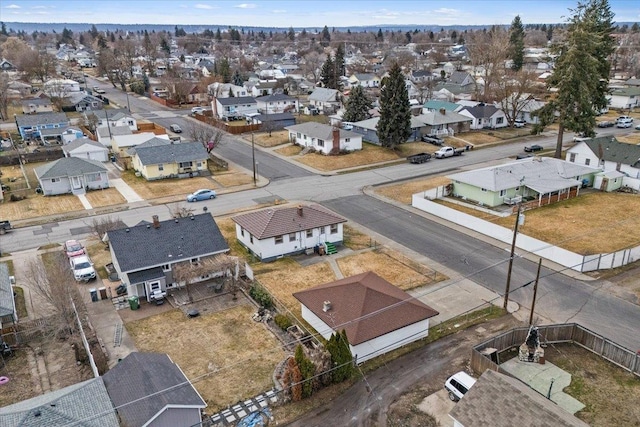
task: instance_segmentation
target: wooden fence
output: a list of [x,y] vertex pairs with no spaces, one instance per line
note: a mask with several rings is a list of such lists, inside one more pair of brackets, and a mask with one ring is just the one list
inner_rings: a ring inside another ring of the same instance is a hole
[[[598,355],[608,361],[640,377],[640,353],[625,348],[620,345],[577,324],[569,324],[547,325],[538,327],[541,344],[572,343],[580,346]],[[506,373],[499,367],[499,355],[503,352],[518,346],[525,342],[529,329],[528,327],[521,327],[510,330],[472,347],[471,366],[474,371],[480,373],[488,369]],[[498,364],[482,353],[482,351],[489,348],[496,349],[498,354]]]
[[197,120],[218,128],[224,131],[235,135],[255,131],[259,131],[261,127],[261,124],[238,125],[231,126],[226,122],[218,120],[210,116],[205,115],[201,114],[195,114],[194,116]]

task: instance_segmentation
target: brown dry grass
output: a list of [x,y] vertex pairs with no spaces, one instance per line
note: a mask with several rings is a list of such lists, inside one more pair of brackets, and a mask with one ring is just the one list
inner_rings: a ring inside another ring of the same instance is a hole
[[363,233],[357,230],[348,224],[343,224],[343,231],[344,245],[348,248],[355,250],[365,249],[372,246],[372,239],[370,236]]
[[472,131],[461,134],[457,135],[456,138],[464,140],[469,142],[475,145],[480,145],[499,142],[503,140],[494,135],[490,135],[484,131]]
[[306,165],[319,170],[330,171],[374,164],[387,161],[397,160],[400,158],[398,154],[391,150],[371,144],[363,143],[363,149],[346,155],[328,156],[322,154],[312,153],[307,154],[296,160]]
[[148,181],[142,177],[136,177],[133,171],[127,171],[122,173],[122,179],[140,196],[144,199],[152,199],[169,196],[182,195],[186,195],[203,188],[216,189],[218,188],[210,177],[199,177],[179,179],[165,179],[153,181]]
[[432,189],[443,185],[447,185],[452,181],[445,177],[432,177],[413,181],[410,181],[392,185],[380,187],[376,189],[376,193],[405,204],[411,204],[411,198],[413,194]]
[[555,344],[545,350],[545,358],[561,368],[569,372],[572,376],[571,384],[563,391],[585,404],[585,408],[575,414],[578,418],[593,426],[630,426],[637,425],[640,418],[640,407],[637,403],[640,396],[640,382],[637,377],[612,364],[592,353],[575,345],[567,344]]
[[293,293],[308,289],[318,285],[335,281],[336,277],[331,268],[327,262],[323,262],[304,267],[297,264],[292,264],[287,268],[283,268],[264,274],[260,274],[257,278],[262,285],[294,314],[298,319],[302,319],[301,315],[300,302],[293,297]]
[[85,209],[77,197],[72,195],[44,196],[43,195],[29,195],[27,199],[21,201],[11,202],[6,201],[0,205],[0,215],[3,219],[14,220],[26,219],[44,216],[60,214],[73,211],[79,211]]
[[[442,279],[435,276],[436,273],[405,258],[400,260],[400,255],[388,250],[382,251],[375,250],[341,258],[336,260],[341,271],[347,277],[365,272],[372,271],[389,282],[401,289],[406,290],[412,289]],[[416,270],[415,268],[420,268],[422,272]]]
[[166,352],[183,371],[208,404],[207,411],[216,411],[273,387],[272,376],[275,365],[285,357],[279,343],[262,325],[251,320],[254,308],[248,304],[220,312],[201,315],[197,318],[189,319],[178,309],[125,324],[126,328],[134,340],[138,351]]
[[253,177],[239,170],[233,168],[229,168],[229,170],[221,173],[217,173],[213,175],[213,180],[219,184],[220,186],[228,188],[248,184],[253,182]]
[[85,248],[90,257],[94,264],[95,269],[99,274],[101,278],[107,278],[107,273],[104,267],[107,264],[112,262],[111,255],[107,245],[95,237],[91,237],[86,241]]
[[[286,130],[281,130],[277,131],[272,131],[270,137],[268,132],[258,133],[254,133],[253,137],[255,144],[264,147],[273,147],[284,144],[289,143],[289,132]],[[245,140],[251,141],[251,135],[245,136]]]
[[95,208],[106,206],[110,206],[115,205],[122,204],[126,203],[126,200],[120,193],[116,188],[109,188],[107,189],[99,190],[88,192],[86,193],[86,197],[91,205]]
[[625,135],[620,136],[616,136],[616,139],[621,142],[631,144],[636,144],[634,145],[640,144],[640,132],[636,132],[636,133]]
[[[636,213],[640,207],[640,199],[639,195],[609,193],[589,193],[579,197],[525,212],[525,224],[518,229],[521,233],[583,255],[613,252],[638,245],[637,231],[640,227],[640,218]],[[447,206],[494,223],[511,229],[514,225],[514,216],[500,218],[486,213],[444,202]]]
[[287,146],[276,149],[275,152],[276,152],[284,156],[290,157],[293,156],[297,155],[302,151],[302,147],[295,145],[292,144]]
[[404,157],[419,153],[427,152],[428,153],[434,153],[439,147],[435,146],[435,145],[422,142],[408,142],[402,144],[398,146],[396,150],[401,157],[404,156]]

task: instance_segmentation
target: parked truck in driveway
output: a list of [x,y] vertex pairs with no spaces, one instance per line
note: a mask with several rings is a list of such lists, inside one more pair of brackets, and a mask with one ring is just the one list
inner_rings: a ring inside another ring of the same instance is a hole
[[462,155],[465,150],[465,148],[455,148],[447,146],[443,146],[438,150],[434,153],[435,157],[439,159],[444,158]]

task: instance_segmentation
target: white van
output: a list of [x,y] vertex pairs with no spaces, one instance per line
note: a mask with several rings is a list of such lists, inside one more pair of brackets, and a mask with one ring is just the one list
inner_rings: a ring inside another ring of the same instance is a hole
[[450,376],[445,383],[445,388],[448,392],[450,400],[456,402],[460,400],[476,382],[476,379],[462,371]]

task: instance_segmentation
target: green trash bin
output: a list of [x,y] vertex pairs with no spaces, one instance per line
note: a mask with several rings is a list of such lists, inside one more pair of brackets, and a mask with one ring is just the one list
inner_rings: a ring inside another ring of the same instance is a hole
[[128,299],[128,300],[130,307],[131,310],[137,310],[139,307],[139,299],[137,296],[133,296]]

